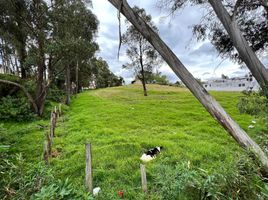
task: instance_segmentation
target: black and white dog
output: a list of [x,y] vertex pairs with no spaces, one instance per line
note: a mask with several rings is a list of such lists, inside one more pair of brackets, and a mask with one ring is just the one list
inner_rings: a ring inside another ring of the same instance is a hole
[[160,147],[156,147],[151,149],[144,153],[143,154],[140,159],[144,162],[148,162],[154,159],[155,157],[156,159],[156,155],[160,153],[160,152],[163,148],[161,145]]

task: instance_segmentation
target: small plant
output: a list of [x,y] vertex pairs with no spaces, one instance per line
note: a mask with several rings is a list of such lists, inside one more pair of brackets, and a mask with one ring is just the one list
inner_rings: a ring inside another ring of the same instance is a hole
[[70,183],[69,179],[67,178],[65,181],[57,180],[53,183],[47,186],[42,187],[40,191],[32,197],[34,198],[32,199],[39,200],[47,199],[54,200],[65,200],[82,199],[89,200],[93,199],[90,195],[89,193],[85,193],[77,191],[74,186]]
[[13,158],[8,157],[8,155],[0,152],[0,199],[8,199],[12,200],[23,199],[32,199],[39,200],[48,199],[53,200],[70,199],[92,199],[89,194],[83,191],[78,189],[71,184],[68,178],[66,180],[62,180],[56,179],[53,175],[51,170],[42,162],[34,164],[28,165],[20,153]]
[[240,113],[244,113],[252,115],[260,115],[267,114],[268,112],[268,99],[260,93],[252,92],[244,92],[242,93],[246,96],[241,97],[239,102],[237,106],[238,106],[238,111],[239,109]]

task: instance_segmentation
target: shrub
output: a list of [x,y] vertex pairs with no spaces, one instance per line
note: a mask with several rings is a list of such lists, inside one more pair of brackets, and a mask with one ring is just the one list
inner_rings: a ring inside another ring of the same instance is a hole
[[240,156],[240,159],[233,164],[235,165],[226,166],[226,165],[214,172],[209,172],[200,168],[189,167],[187,164],[178,164],[174,167],[169,165],[158,165],[156,168],[157,173],[153,176],[155,184],[153,192],[157,193],[161,198],[159,199],[191,199],[195,200],[202,199],[238,199],[236,200],[256,199],[263,200],[267,198],[268,192],[268,187],[267,183],[263,182],[261,177],[258,173],[259,169],[256,165],[252,163],[248,157]]
[[69,179],[68,178],[64,181],[60,180],[57,180],[53,183],[49,185],[42,187],[40,191],[37,193],[33,195],[33,199],[38,200],[50,199],[51,200],[69,200],[80,199],[84,199],[88,200],[93,199],[89,194],[90,193],[83,193],[82,191],[76,190],[74,186],[70,183]]
[[64,90],[62,90],[58,89],[58,87],[54,85],[52,86],[51,86],[48,93],[47,100],[50,100],[56,102],[61,102],[63,99],[65,95],[65,94]]
[[0,120],[11,121],[9,120],[16,121],[24,121],[32,119],[34,115],[31,110],[30,106],[26,97],[20,98],[16,98],[9,96],[8,96],[0,99]]
[[258,115],[267,114],[268,112],[268,99],[261,94],[263,93],[249,92],[243,92],[244,96],[240,98],[238,105],[237,105],[240,112],[240,113],[244,113],[252,115]]
[[0,182],[0,199],[29,199],[28,197],[33,193],[39,190],[42,186],[51,176],[50,171],[45,168],[41,163],[33,165],[27,170],[26,163],[21,154],[19,154],[12,158],[2,153],[2,158],[0,164],[1,177]]

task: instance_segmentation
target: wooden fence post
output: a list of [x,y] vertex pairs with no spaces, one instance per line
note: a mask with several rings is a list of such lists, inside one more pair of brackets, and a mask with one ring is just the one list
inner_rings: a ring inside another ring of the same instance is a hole
[[48,134],[47,132],[47,145],[48,155],[51,156],[52,150],[52,137],[49,132]]
[[86,175],[85,180],[85,184],[87,191],[93,193],[93,182],[92,165],[92,158],[91,145],[90,143],[86,143],[85,145],[86,151],[86,164],[85,173]]
[[140,163],[141,177],[142,189],[144,193],[147,193],[147,181],[146,174],[145,165],[141,164]]
[[53,137],[54,136],[53,129],[54,129],[53,126],[53,109],[51,112],[50,125],[50,136]]
[[60,102],[58,110],[59,114],[60,117],[62,113],[61,114],[62,110],[61,112],[61,104]]
[[50,133],[51,137],[55,137],[55,133],[56,123],[56,114],[53,110],[51,113],[50,126]]
[[55,120],[56,118],[55,123],[56,124],[58,116],[58,110],[56,106],[54,108]]
[[49,156],[48,147],[48,143],[45,139],[44,144],[44,148],[43,157],[46,165],[50,164],[49,163],[49,158],[48,160]]

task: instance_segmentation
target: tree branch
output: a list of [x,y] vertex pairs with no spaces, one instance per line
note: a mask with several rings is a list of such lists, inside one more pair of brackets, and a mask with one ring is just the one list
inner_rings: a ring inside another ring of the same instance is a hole
[[268,0],[259,0],[262,6],[265,6],[263,7],[268,8]]
[[23,90],[23,91],[27,97],[29,102],[31,103],[33,108],[34,108],[35,113],[38,113],[38,108],[33,98],[30,94],[25,87],[17,83],[11,81],[0,79],[0,83],[3,83],[17,86],[18,87]]
[[243,0],[237,0],[235,5],[234,8],[232,16],[231,15],[231,20],[234,21],[237,13],[238,8],[241,4]]

